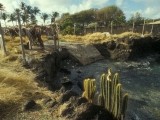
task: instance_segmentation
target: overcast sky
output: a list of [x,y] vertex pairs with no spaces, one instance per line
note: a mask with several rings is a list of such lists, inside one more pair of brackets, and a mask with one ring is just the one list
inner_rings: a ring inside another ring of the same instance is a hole
[[36,6],[40,8],[41,12],[51,13],[52,11],[56,11],[60,13],[67,13],[65,12],[74,13],[83,10],[89,9],[92,8],[100,8],[111,5],[116,5],[122,9],[125,14],[127,19],[131,17],[131,15],[135,13],[135,12],[139,12],[141,13],[143,17],[150,18],[160,18],[160,0],[0,0],[0,4],[1,3],[5,6],[5,10],[8,12],[12,12],[15,8],[17,8],[22,1],[29,5],[34,6]]

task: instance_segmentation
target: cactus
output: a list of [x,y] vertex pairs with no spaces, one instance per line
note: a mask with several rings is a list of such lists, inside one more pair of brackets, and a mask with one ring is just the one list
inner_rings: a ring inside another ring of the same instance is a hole
[[127,109],[128,97],[128,93],[126,93],[123,97],[122,105],[121,112],[121,120],[123,120],[125,117],[125,113]]
[[127,103],[128,99],[127,94],[124,96],[122,106],[121,104],[122,100],[121,95],[121,84],[119,82],[119,74],[117,73],[115,73],[113,77],[111,70],[112,69],[108,69],[108,73],[106,74],[102,74],[100,81],[100,95],[98,97],[98,101],[99,105],[103,106],[117,119],[121,119],[122,116],[124,119],[124,115],[127,107]]
[[119,119],[120,117],[121,111],[120,113],[121,110],[120,105],[121,107],[120,103],[121,105],[121,84],[118,84],[116,87],[116,91],[114,95],[115,100],[114,98],[115,101],[113,111],[113,115],[117,118]]
[[82,97],[85,97],[91,104],[93,101],[93,99],[95,94],[96,88],[95,79],[85,79],[84,82],[84,91]]
[[[111,71],[111,69],[108,69],[108,73],[104,74],[101,75],[100,82],[100,93],[98,97],[98,104],[105,107],[105,109],[111,113],[114,117],[115,119],[119,120],[123,120],[125,116],[126,109],[127,109],[128,96],[127,92],[123,97],[123,100],[122,97],[122,89],[121,85],[122,86],[119,82],[119,74],[117,73],[114,74],[114,77]],[[84,91],[82,96],[85,97],[91,104],[93,101],[93,100],[95,93],[96,87],[95,83],[95,79],[85,79],[84,82]]]

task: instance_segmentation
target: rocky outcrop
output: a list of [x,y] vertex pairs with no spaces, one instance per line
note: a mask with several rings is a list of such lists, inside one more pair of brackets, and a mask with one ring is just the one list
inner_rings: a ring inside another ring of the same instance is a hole
[[31,67],[32,71],[34,71],[37,75],[35,79],[44,82],[48,83],[49,87],[49,88],[54,89],[59,89],[61,87],[60,82],[56,82],[58,81],[54,79],[56,75],[59,71],[61,67],[61,57],[62,57],[60,52],[58,51],[54,51],[56,52],[52,52],[52,53],[41,56],[37,57],[39,58],[34,58],[33,56],[29,56],[28,54],[26,61],[27,59],[27,63],[30,69]]
[[102,43],[96,44],[94,45],[105,58],[108,58],[114,60],[126,61],[127,60],[134,60],[134,59],[143,57],[149,55],[149,54],[160,53],[160,38],[154,37],[141,37],[139,38],[128,38],[113,40],[105,42],[101,44]]

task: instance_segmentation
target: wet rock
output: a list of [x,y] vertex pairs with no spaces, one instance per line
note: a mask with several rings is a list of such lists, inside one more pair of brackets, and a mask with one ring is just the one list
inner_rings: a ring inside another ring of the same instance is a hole
[[78,96],[78,94],[73,91],[69,90],[70,91],[67,91],[63,94],[61,95],[58,101],[59,103],[63,103],[69,100],[70,98],[70,97],[74,96]]
[[80,70],[75,71],[79,74],[83,72]]
[[28,100],[30,101],[26,101],[22,107],[23,112],[24,111],[28,111],[34,109],[36,105],[36,102],[33,100]]
[[60,71],[62,73],[69,75],[71,74],[71,71],[67,70],[69,69],[61,68]]

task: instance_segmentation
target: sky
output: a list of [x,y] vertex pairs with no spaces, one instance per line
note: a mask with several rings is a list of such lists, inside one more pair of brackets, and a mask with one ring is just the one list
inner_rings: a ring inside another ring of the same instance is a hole
[[160,0],[0,0],[0,4],[1,3],[5,6],[5,10],[10,13],[16,8],[18,8],[18,7],[21,2],[25,2],[27,5],[36,6],[42,11],[40,12],[52,13],[52,11],[56,11],[60,13],[64,13],[68,12],[72,14],[79,11],[88,9],[93,8],[98,8],[98,9],[102,8],[106,6],[112,5],[116,5],[122,9],[127,19],[129,19],[131,16],[132,15],[137,12],[141,13],[142,16],[146,18],[160,18]]

